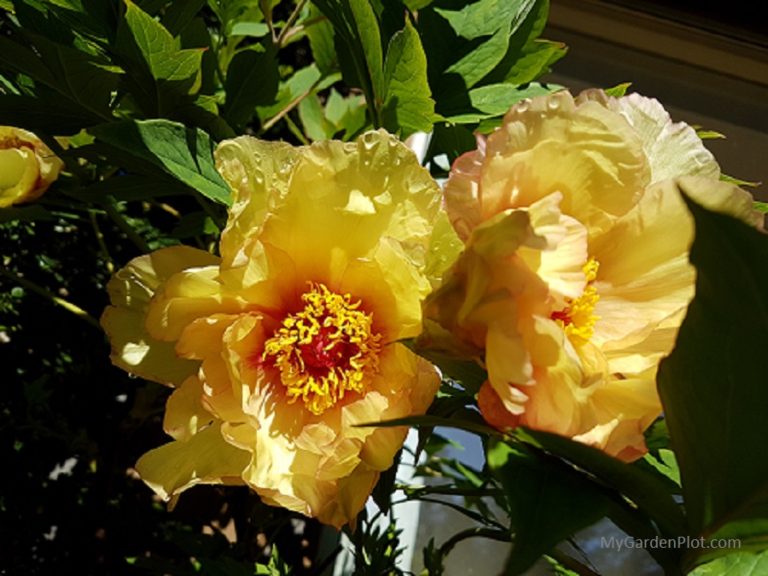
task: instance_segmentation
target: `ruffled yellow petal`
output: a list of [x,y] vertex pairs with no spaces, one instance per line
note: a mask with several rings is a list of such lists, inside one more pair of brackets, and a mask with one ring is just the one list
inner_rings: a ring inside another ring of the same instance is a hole
[[366,133],[354,142],[323,141],[301,150],[301,155],[292,168],[289,192],[282,204],[265,222],[262,240],[289,254],[299,269],[309,278],[329,277],[335,253],[341,251],[348,260],[366,257],[377,248],[381,240],[390,238],[398,243],[412,265],[423,267],[432,233],[432,223],[439,211],[439,190],[427,171],[419,165],[415,155],[392,135],[380,131]]
[[683,122],[673,123],[668,113],[657,100],[633,93],[621,98],[607,97],[603,91],[593,90],[581,94],[577,100],[582,101],[592,99],[619,113],[627,120],[641,140],[644,151],[649,160],[651,169],[651,182],[655,183],[685,175],[695,175],[717,180],[720,175],[720,169],[712,154],[707,150],[693,128]]
[[[478,183],[478,200],[483,220],[505,209],[529,206],[538,200],[558,191],[564,196],[561,207],[564,214],[574,217],[592,232],[608,228],[611,222],[633,206],[650,180],[650,169],[643,153],[641,142],[623,117],[594,102],[587,102],[577,105],[570,93],[560,92],[551,96],[537,98],[517,104],[506,116],[502,128],[488,137]],[[452,206],[453,186],[450,178],[446,186],[449,215],[453,215],[461,206]],[[466,189],[465,178],[459,178],[459,185]]]
[[226,292],[219,280],[219,265],[211,265],[203,267],[188,268],[173,275],[164,282],[149,304],[146,317],[146,327],[150,335],[158,340],[173,341],[179,338],[187,325],[199,318],[218,313],[240,313],[247,305],[239,296]]
[[141,457],[135,467],[143,480],[164,500],[168,500],[196,484],[242,484],[241,474],[248,464],[250,455],[226,442],[222,436],[220,423],[215,423],[192,436],[186,441],[175,441],[152,450]]
[[147,379],[171,385],[178,385],[197,370],[198,363],[178,358],[171,343],[160,341],[150,336],[145,327],[146,316],[150,301],[163,282],[182,270],[214,264],[219,259],[201,250],[180,246],[167,248],[134,259],[125,267],[114,275],[107,286],[112,305],[107,307],[101,318],[101,324],[109,337],[112,348],[111,358],[113,363],[127,371]]
[[188,440],[202,429],[210,425],[213,420],[213,415],[203,407],[203,387],[198,376],[191,376],[184,381],[180,387],[176,388],[167,401],[163,423],[164,431],[176,440],[184,441]]
[[266,219],[267,212],[280,204],[289,191],[292,170],[300,155],[300,150],[282,142],[271,142],[245,136],[223,141],[215,151],[216,167],[233,191],[233,201],[227,225],[221,236],[220,247],[224,268],[247,268],[250,243]]

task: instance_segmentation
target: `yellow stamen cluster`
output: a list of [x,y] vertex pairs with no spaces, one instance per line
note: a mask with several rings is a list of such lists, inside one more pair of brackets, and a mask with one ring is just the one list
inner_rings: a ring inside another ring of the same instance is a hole
[[373,330],[373,315],[360,310],[361,300],[353,301],[350,294],[338,294],[331,291],[322,283],[310,284],[310,290],[302,295],[303,309],[286,317],[270,339],[266,341],[263,355],[264,359],[273,358],[291,402],[302,399],[306,408],[314,414],[319,415],[342,399],[348,391],[363,392],[366,377],[378,370],[382,336]]
[[587,283],[582,295],[575,299],[569,300],[565,309],[553,314],[553,318],[559,323],[573,344],[582,345],[589,341],[594,332],[594,326],[599,317],[594,314],[594,310],[600,297],[593,283],[597,276],[599,264],[594,258],[589,258],[583,268]]

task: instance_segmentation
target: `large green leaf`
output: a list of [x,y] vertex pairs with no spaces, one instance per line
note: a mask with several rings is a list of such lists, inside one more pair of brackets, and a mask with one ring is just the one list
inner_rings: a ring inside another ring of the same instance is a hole
[[686,199],[695,221],[695,237],[689,258],[697,270],[696,293],[680,330],[675,350],[660,365],[658,383],[672,444],[679,464],[685,501],[692,532],[708,537],[739,537],[760,549],[768,546],[768,461],[763,452],[768,434],[768,419],[764,413],[768,404],[764,350],[768,335],[768,236],[728,216],[710,212]]
[[507,574],[514,575],[523,573],[540,557],[560,542],[579,530],[590,525],[606,515],[609,509],[608,495],[599,486],[568,466],[531,452],[524,445],[498,441],[491,443],[487,453],[488,464],[503,486],[514,536],[514,544],[507,566]]
[[344,79],[349,85],[361,88],[364,93],[375,124],[380,125],[380,111],[383,104],[385,86],[384,67],[381,32],[377,18],[369,0],[315,0],[314,3],[333,25],[336,49]]
[[625,463],[597,449],[561,436],[545,432],[519,429],[515,435],[523,441],[564,459],[593,476],[602,483],[611,487],[633,502],[636,507],[652,519],[665,537],[676,537],[686,534],[686,521],[679,506],[674,499],[673,492],[665,480],[639,467]]
[[[117,150],[150,163],[214,201],[224,204],[230,204],[230,190],[215,168],[213,157],[214,144],[206,133],[199,129],[186,127],[181,124],[165,120],[149,120],[145,121],[124,121],[100,125],[92,128],[90,132],[96,137],[97,141],[105,143]],[[119,158],[110,160],[119,164]]]
[[[30,77],[36,84],[36,96],[43,102],[48,101],[41,89],[45,88],[52,96],[49,101],[54,105],[65,106],[74,111],[82,118],[85,124],[103,121],[111,116],[109,103],[119,75],[107,66],[108,62],[76,49],[53,42],[42,36],[27,32],[23,38],[19,35],[15,41],[10,38],[0,36],[0,62],[9,68]],[[22,40],[28,45],[21,45]]]
[[393,132],[399,132],[403,138],[414,132],[421,131],[427,132],[431,130],[434,118],[434,104],[427,78],[427,62],[419,36],[408,19],[405,28],[393,36],[388,49],[385,66],[386,94],[382,117],[384,127]]
[[485,36],[491,36],[519,17],[527,4],[530,4],[530,0],[479,0],[463,7],[459,10],[435,9],[435,11],[447,20],[458,36],[469,40]]
[[243,50],[237,53],[230,63],[227,71],[226,88],[226,99],[222,114],[227,121],[233,126],[241,126],[249,122],[255,114],[256,106],[271,104],[277,95],[279,80],[278,64],[275,48],[271,45],[266,50],[261,47]]
[[180,49],[178,43],[164,26],[142,10],[132,0],[124,0],[126,7],[125,13],[118,26],[117,39],[114,48],[128,74],[125,81],[132,94],[147,115],[171,115],[178,102],[194,92],[197,84],[204,48]]

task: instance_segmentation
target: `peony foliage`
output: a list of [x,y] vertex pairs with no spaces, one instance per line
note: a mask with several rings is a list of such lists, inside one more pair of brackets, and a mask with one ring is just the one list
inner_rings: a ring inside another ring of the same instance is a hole
[[[483,537],[504,547],[497,569],[521,575],[544,557],[558,574],[595,574],[585,528],[636,542],[678,542],[675,546],[643,546],[665,574],[759,574],[766,557],[766,465],[761,453],[768,396],[760,347],[768,335],[765,206],[722,172],[698,129],[673,119],[660,102],[620,87],[571,92],[542,78],[568,51],[564,44],[542,38],[549,0],[188,0],[0,0],[0,348],[10,351],[3,376],[4,457],[10,471],[0,496],[4,551],[0,573],[243,574],[449,575],[464,542]],[[466,527],[420,525],[427,546],[415,551],[403,509],[418,504],[453,509]],[[473,438],[481,464],[449,455],[455,429]]]

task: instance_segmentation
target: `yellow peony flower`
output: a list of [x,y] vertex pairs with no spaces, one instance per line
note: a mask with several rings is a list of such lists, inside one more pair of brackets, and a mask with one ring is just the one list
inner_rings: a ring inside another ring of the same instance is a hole
[[34,200],[40,197],[57,178],[64,163],[35,135],[25,130],[12,127],[0,126],[0,208]]
[[433,235],[433,224],[441,213],[439,189],[410,151],[393,137],[382,131],[366,133],[354,143],[324,142],[301,148],[243,137],[222,143],[216,152],[217,166],[234,191],[234,203],[220,243],[221,258],[187,247],[172,247],[132,260],[109,284],[112,303],[101,320],[112,342],[114,363],[132,373],[176,387],[167,403],[164,428],[176,440],[144,455],[136,466],[143,479],[163,498],[170,499],[196,483],[246,483],[269,504],[282,506],[338,527],[355,520],[382,471],[390,467],[405,438],[406,428],[357,428],[357,424],[424,413],[437,390],[439,379],[435,369],[398,342],[421,332],[421,303],[431,289],[426,260],[431,249],[442,241]]
[[455,163],[445,189],[449,216],[466,249],[440,287],[428,300],[426,315],[440,327],[431,334],[452,334],[452,347],[478,359],[488,370],[488,378],[477,399],[486,421],[500,428],[522,425],[571,437],[631,461],[646,452],[643,431],[662,413],[654,382],[658,363],[670,351],[694,289],[694,271],[687,259],[694,228],[677,186],[706,207],[730,213],[757,225],[761,217],[752,211],[750,194],[718,180],[719,167],[690,126],[673,123],[659,102],[636,95],[613,99],[598,90],[573,98],[567,91],[519,103],[506,115],[502,127]]

